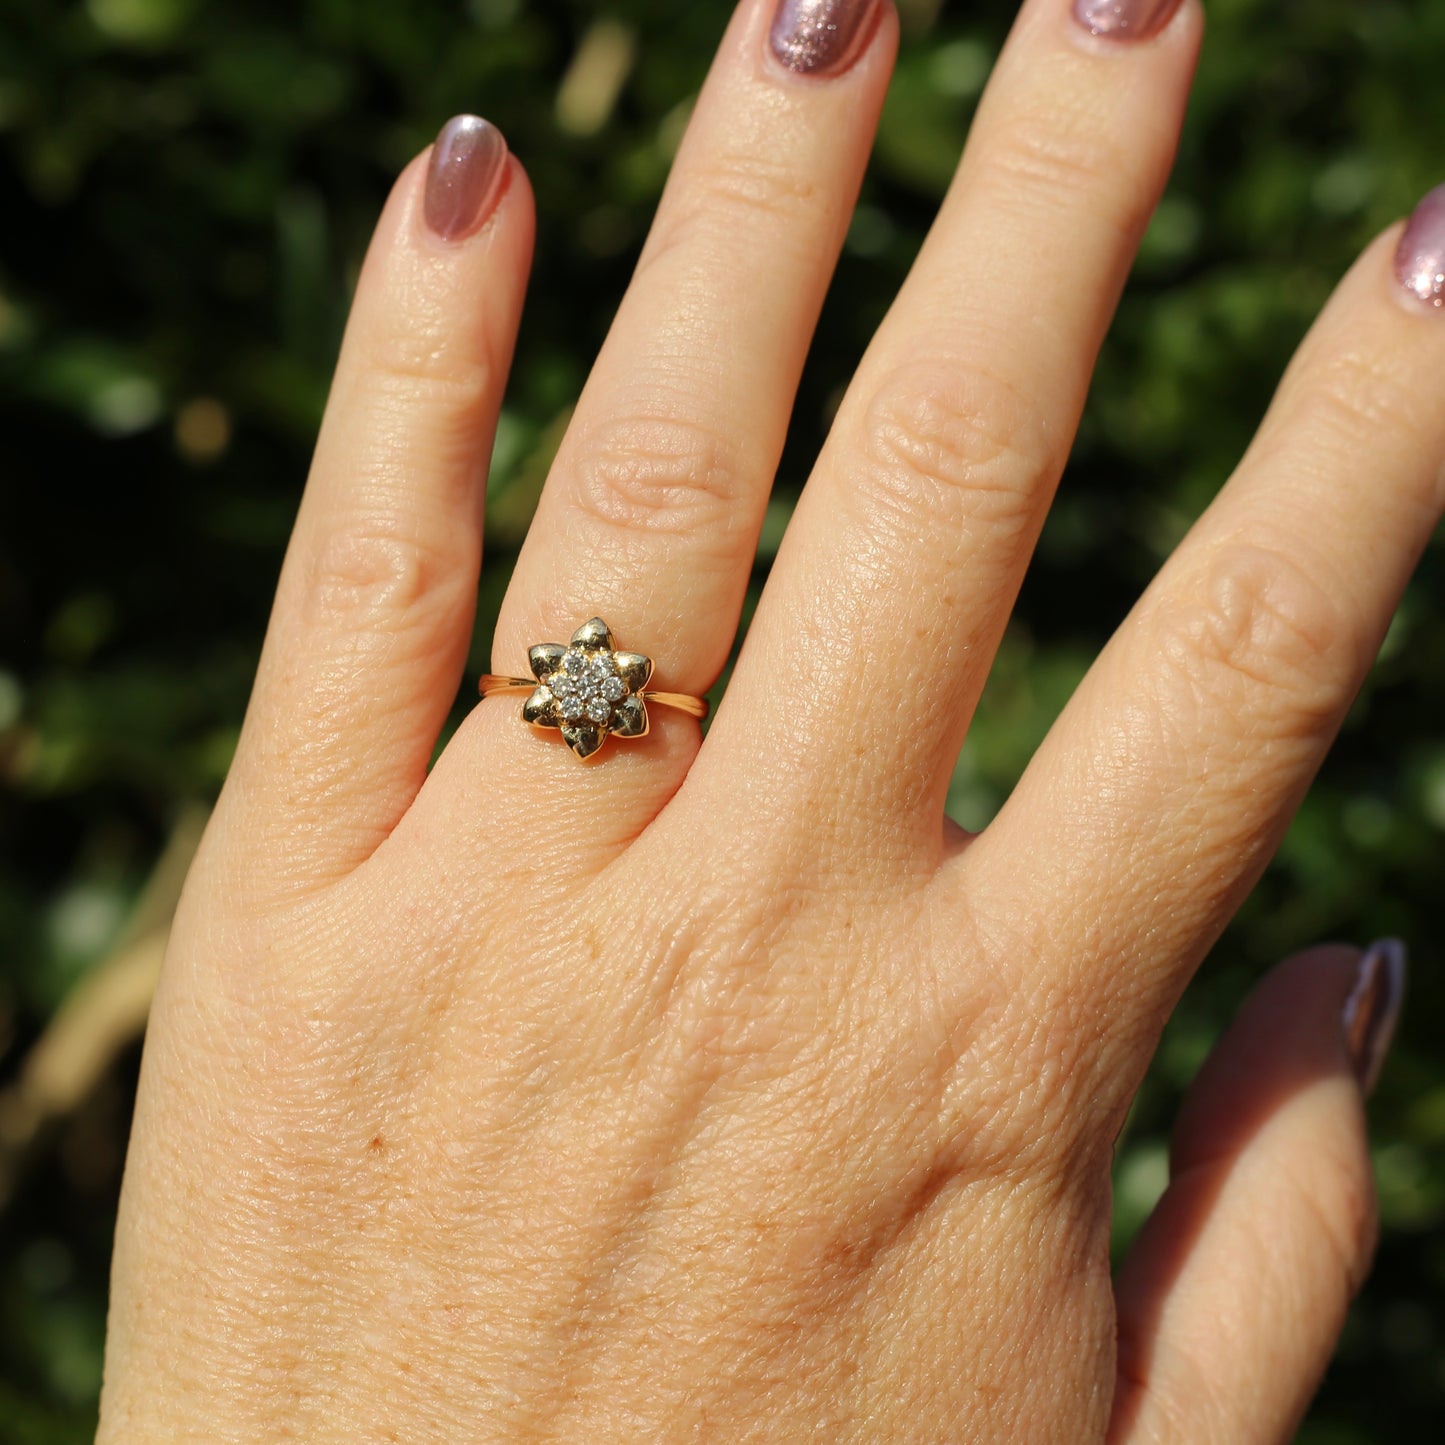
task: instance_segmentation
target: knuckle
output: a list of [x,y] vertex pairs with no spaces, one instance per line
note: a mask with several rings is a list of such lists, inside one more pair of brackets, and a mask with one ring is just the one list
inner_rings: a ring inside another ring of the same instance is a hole
[[572,471],[572,495],[583,513],[609,528],[702,538],[732,530],[726,525],[741,490],[742,467],[736,445],[698,422],[673,417],[644,415],[592,425],[578,439]]
[[[430,456],[469,475],[486,460],[477,454],[490,437],[499,392],[497,367],[478,354],[461,355],[430,327],[422,326],[416,336],[392,335],[369,344],[364,370],[349,381],[338,372],[337,392],[327,414],[365,418],[364,443],[360,468],[370,479],[389,485],[402,485],[415,474],[418,455]],[[354,450],[355,442],[349,438],[341,442],[343,450]]]
[[663,208],[650,235],[640,271],[703,236],[722,237],[731,245],[755,246],[758,226],[784,238],[793,236],[801,220],[815,224],[820,199],[817,182],[791,163],[768,160],[754,153],[721,152],[690,167],[687,185]]
[[[995,1174],[1047,1179],[1061,1186],[1096,1179],[1110,1148],[1092,1145],[1089,1118],[1097,1092],[1097,1013],[1080,991],[1060,979],[1037,977],[1024,989],[1005,960],[1049,947],[1041,919],[1001,928],[996,921],[972,914],[966,926],[970,955],[984,963],[966,992],[944,1002],[942,1017],[947,1019],[944,1046],[930,1050],[936,1060],[939,1127],[949,1154]],[[940,979],[938,992],[951,986]]]
[[992,537],[1026,533],[1035,521],[1041,482],[1058,466],[1047,428],[1039,410],[1007,382],[980,369],[913,362],[885,380],[873,397],[865,417],[859,471],[867,505],[880,519],[900,527],[910,543],[916,541],[920,515],[954,531],[987,530]]
[[1126,208],[1129,225],[1142,224],[1151,197],[1134,182],[1140,165],[1137,148],[1122,144],[1085,117],[1061,117],[1056,109],[1024,116],[1000,128],[990,139],[984,162],[1004,188],[1004,194],[1024,198],[1032,204],[1057,207],[1060,194],[1098,208],[1101,201],[1111,201]]
[[1342,657],[1342,641],[1352,635],[1340,603],[1307,569],[1280,550],[1234,541],[1216,550],[1190,585],[1171,591],[1156,610],[1151,640],[1172,682],[1182,687],[1187,700],[1230,715],[1234,731],[1253,736],[1271,727],[1314,737],[1331,724],[1354,670],[1353,659]]
[[1445,433],[1441,426],[1441,413],[1428,388],[1422,388],[1407,359],[1360,351],[1344,351],[1325,359],[1301,387],[1297,404],[1286,411],[1281,440],[1299,455],[1299,437],[1311,438],[1316,470],[1329,482],[1338,478],[1340,455],[1378,458],[1382,439],[1389,439],[1391,455],[1400,458],[1395,497],[1418,506],[1420,525],[1432,529],[1445,505]]
[[1202,1445],[1235,1441],[1242,1438],[1237,1394],[1226,1387],[1215,1361],[1204,1356],[1199,1344],[1185,1331],[1174,1331],[1168,1339],[1168,1357],[1159,1359],[1158,1321],[1132,1305],[1122,1305],[1117,1330],[1117,1387],[1113,1411],[1118,1419],[1149,1419],[1149,1431],[1139,1437],[1153,1445]]
[[1012,1096],[1010,1117],[1016,1128],[1011,1147],[1036,1171],[1064,1183],[1098,1178],[1102,1161],[1109,1159],[1112,1141],[1100,1137],[1097,1081],[1099,1077],[1097,1030],[1085,1017],[1087,1008],[1082,999],[1060,986],[1029,1010],[1010,1000],[1000,1007],[1000,1035],[1005,1041],[999,1055],[998,1074]]
[[800,212],[811,211],[817,197],[818,183],[791,163],[769,160],[753,152],[743,154],[723,153],[701,168],[696,189],[703,209],[713,213],[720,201],[726,206],[789,222]]
[[1343,1282],[1346,1296],[1353,1296],[1363,1283],[1374,1254],[1378,1232],[1378,1206],[1368,1161],[1361,1150],[1319,1148],[1312,1153],[1302,1177],[1294,1177],[1289,1185]]
[[450,604],[460,574],[466,572],[452,548],[427,543],[410,534],[404,518],[373,518],[331,530],[312,559],[308,591],[314,609],[325,616],[347,618],[355,625],[394,631],[408,630],[428,624],[438,603]]
[[1332,436],[1371,448],[1382,433],[1398,434],[1419,442],[1421,449],[1437,450],[1428,437],[1430,417],[1436,414],[1423,405],[1425,400],[1388,358],[1357,351],[1345,351],[1328,358],[1307,394],[1307,409],[1313,413],[1313,420]]
[[372,389],[381,398],[394,397],[398,402],[412,407],[419,399],[465,407],[492,393],[495,370],[491,360],[458,337],[455,321],[429,320],[390,329],[367,340],[366,375]]

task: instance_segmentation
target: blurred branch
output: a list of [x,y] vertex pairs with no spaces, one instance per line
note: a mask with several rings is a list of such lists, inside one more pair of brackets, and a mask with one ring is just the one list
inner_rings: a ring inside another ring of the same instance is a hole
[[0,1207],[7,1201],[27,1158],[47,1127],[69,1115],[86,1100],[125,1048],[143,1033],[181,889],[201,838],[209,810],[194,805],[182,812],[114,950],[79,981],[26,1055],[15,1083],[0,1093]]
[[897,7],[903,27],[910,34],[917,35],[925,33],[931,30],[937,19],[942,6],[942,0],[897,0]]
[[621,92],[633,67],[636,55],[636,35],[631,27],[612,19],[599,19],[588,29],[558,89],[555,109],[557,124],[562,131],[580,137],[592,136],[602,130],[612,115]]

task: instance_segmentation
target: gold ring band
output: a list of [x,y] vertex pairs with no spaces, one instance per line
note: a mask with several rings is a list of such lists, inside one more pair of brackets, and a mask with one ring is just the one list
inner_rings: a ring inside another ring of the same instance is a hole
[[[678,709],[700,720],[708,716],[709,706],[708,700],[690,695],[662,691],[646,690],[639,695],[645,702]],[[535,678],[517,678],[493,674],[484,674],[479,683],[480,696],[487,697],[509,693],[534,692],[539,685]]]
[[478,681],[481,697],[527,692],[530,696],[522,711],[523,720],[538,729],[558,729],[575,755],[585,760],[598,752],[609,735],[636,739],[650,732],[647,703],[673,708],[701,720],[708,715],[708,701],[692,695],[647,689],[654,669],[651,657],[616,649],[607,623],[595,617],[574,632],[570,645],[542,643],[528,649],[532,678],[487,673]]

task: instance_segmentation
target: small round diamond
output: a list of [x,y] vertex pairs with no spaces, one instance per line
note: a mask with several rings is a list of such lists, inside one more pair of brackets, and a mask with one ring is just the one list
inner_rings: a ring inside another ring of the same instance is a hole
[[[554,725],[563,725],[575,749],[580,749],[582,739],[598,731],[636,728],[642,716],[642,692],[635,703],[630,699],[631,687],[611,647],[575,644],[569,648],[552,653],[552,670],[540,679],[535,705],[528,704],[534,722],[548,720]],[[595,738],[589,750],[593,752],[602,739]],[[539,667],[539,659],[534,659],[534,667]]]

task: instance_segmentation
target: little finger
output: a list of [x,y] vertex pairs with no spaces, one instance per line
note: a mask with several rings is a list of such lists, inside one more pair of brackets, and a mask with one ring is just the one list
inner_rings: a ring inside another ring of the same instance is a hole
[[1296,957],[1265,978],[1210,1058],[1185,1102],[1172,1151],[1172,1182],[1125,1262],[1118,1283],[1119,1371],[1109,1445],[1286,1445],[1333,1353],[1348,1305],[1369,1266],[1375,1240],[1375,1196],[1360,1092],[1372,1087],[1393,1033],[1404,983],[1404,950],[1386,941],[1362,955],[1345,948],[1324,948]]

